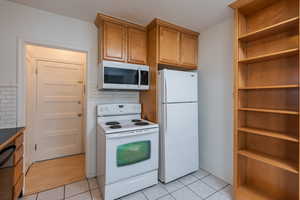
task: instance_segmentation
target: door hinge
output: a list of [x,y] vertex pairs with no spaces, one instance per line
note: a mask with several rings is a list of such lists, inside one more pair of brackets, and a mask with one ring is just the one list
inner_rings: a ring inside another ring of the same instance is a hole
[[34,146],[35,151],[37,151],[37,144],[35,144],[35,148]]

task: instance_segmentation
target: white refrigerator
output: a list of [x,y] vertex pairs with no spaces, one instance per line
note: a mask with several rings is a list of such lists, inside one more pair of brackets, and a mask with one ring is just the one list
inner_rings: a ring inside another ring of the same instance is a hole
[[180,71],[164,69],[164,70],[159,71],[159,110],[160,132],[160,155],[159,178],[161,181],[167,183],[198,170],[199,166],[198,128],[198,92],[197,73],[193,72]]

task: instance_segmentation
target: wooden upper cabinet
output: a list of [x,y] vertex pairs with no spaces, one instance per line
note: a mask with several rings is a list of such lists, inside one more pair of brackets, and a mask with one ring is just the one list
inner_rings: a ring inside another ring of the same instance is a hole
[[142,64],[146,64],[147,62],[147,34],[145,30],[129,27],[128,30],[128,61],[129,63]]
[[198,36],[191,35],[183,33],[181,35],[181,46],[180,50],[181,54],[180,59],[180,64],[190,66],[197,66],[198,62]]
[[159,29],[159,62],[167,64],[179,64],[180,60],[180,32],[174,29],[168,27],[160,26]]
[[99,61],[106,60],[121,62],[125,62],[137,64],[147,64],[147,35],[146,28],[142,26],[135,24],[119,19],[102,14],[98,14],[95,23],[99,29]]
[[170,68],[185,70],[192,70],[197,69],[198,61],[198,41],[199,33],[190,30],[167,22],[159,19],[154,19],[148,26],[148,30],[156,29],[157,31],[158,48],[158,52],[157,56],[158,64],[166,65]]
[[102,36],[103,42],[103,46],[102,50],[103,54],[103,59],[107,60],[120,61],[125,62],[126,60],[126,54],[127,34],[126,27],[121,24],[104,21],[103,24],[103,38]]

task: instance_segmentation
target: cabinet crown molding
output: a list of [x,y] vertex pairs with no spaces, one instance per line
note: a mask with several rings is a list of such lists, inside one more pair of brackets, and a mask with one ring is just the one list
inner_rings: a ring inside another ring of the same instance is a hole
[[145,31],[146,29],[147,28],[141,25],[136,24],[125,20],[110,16],[100,13],[98,13],[95,21],[95,24],[98,28],[101,27],[102,22],[105,21],[111,22],[114,23],[121,24],[125,26],[131,27],[143,30]]
[[178,31],[192,35],[198,36],[201,34],[198,32],[196,32],[186,28],[173,24],[158,18],[155,18],[155,19],[151,21],[149,25],[148,24],[147,29],[150,29],[154,26],[163,26],[174,29]]

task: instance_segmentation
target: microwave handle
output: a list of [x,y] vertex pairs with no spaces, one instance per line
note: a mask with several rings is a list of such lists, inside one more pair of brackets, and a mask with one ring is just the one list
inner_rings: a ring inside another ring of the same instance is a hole
[[139,69],[138,72],[138,86],[140,89],[141,85],[141,69]]

